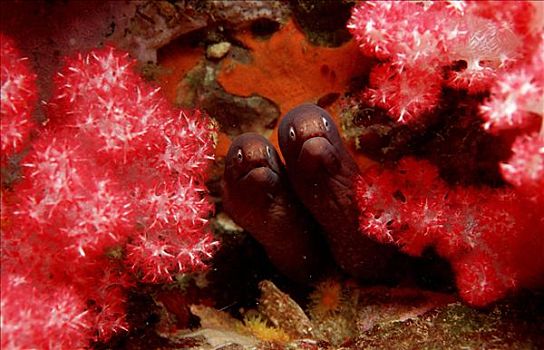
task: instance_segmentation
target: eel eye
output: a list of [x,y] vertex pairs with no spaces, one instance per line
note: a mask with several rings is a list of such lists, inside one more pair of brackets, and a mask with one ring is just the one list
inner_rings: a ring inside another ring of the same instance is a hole
[[329,122],[326,118],[322,117],[323,124],[327,132],[328,130],[329,132],[330,126]]
[[295,141],[296,139],[296,134],[294,128],[291,126],[289,130],[289,136],[292,141]]
[[238,162],[241,163],[243,160],[243,154],[242,149],[239,149],[237,152],[236,157]]
[[266,146],[266,151],[267,155],[269,158],[272,157],[272,152],[270,147],[268,146]]

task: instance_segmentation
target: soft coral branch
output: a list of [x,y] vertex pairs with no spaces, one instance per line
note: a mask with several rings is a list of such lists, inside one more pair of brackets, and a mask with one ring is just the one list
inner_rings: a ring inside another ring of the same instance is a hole
[[78,142],[66,133],[45,134],[34,144],[33,149],[23,162],[24,172],[24,179],[16,188],[21,200],[15,213],[20,222],[22,231],[40,234],[47,240],[60,236],[64,237],[63,242],[66,249],[73,249],[83,256],[89,251],[99,252],[115,243],[121,242],[128,233],[131,209],[131,203],[120,188],[120,184],[107,173],[97,173],[95,161],[78,148]]
[[405,158],[393,169],[382,170],[375,168],[364,174],[357,184],[357,199],[361,209],[360,226],[362,232],[383,243],[394,243],[404,252],[418,257],[427,247],[434,247],[439,254],[449,260],[455,272],[460,295],[469,303],[476,306],[482,306],[494,301],[516,288],[532,285],[536,277],[544,273],[544,248],[543,223],[539,221],[539,209],[528,209],[524,201],[511,191],[457,187],[450,187],[441,180],[434,166],[426,162]]
[[501,170],[505,180],[512,184],[524,195],[534,201],[538,205],[544,205],[544,135],[535,133],[530,135],[522,136],[518,137],[513,146],[513,155],[509,160],[501,165]]
[[[121,207],[132,210],[134,218],[143,228],[128,247],[128,263],[131,268],[142,273],[147,281],[168,281],[171,273],[186,272],[206,266],[200,259],[211,255],[215,245],[205,232],[205,219],[210,213],[211,207],[205,195],[206,191],[202,184],[205,178],[206,167],[212,158],[211,136],[214,129],[210,121],[198,111],[178,111],[171,108],[155,89],[146,84],[133,70],[134,62],[125,54],[121,54],[109,47],[67,60],[66,68],[57,78],[57,90],[50,107],[55,115],[65,116],[68,128],[74,128],[84,142],[81,146],[95,153],[94,158],[108,168],[112,168],[114,174],[123,180],[124,190],[132,192],[131,201]],[[189,258],[177,252],[190,250],[192,246],[191,240],[200,236],[210,243],[203,248],[204,253],[195,251],[194,257]]]
[[32,113],[34,109],[37,97],[36,78],[30,67],[26,58],[24,58],[15,46],[13,41],[9,38],[0,33],[1,87],[1,105],[0,110],[1,132],[2,136],[1,141],[1,157],[9,156],[21,150],[23,143],[28,137],[33,127]]
[[360,45],[362,52],[367,55],[383,60],[389,60],[401,68],[405,66],[415,66],[421,64],[428,64],[440,58],[449,41],[466,34],[458,28],[457,21],[461,18],[462,8],[455,8],[453,2],[447,5],[439,2],[387,1],[365,1],[354,7],[348,27]]
[[2,330],[1,344],[3,349],[20,349],[43,348],[57,349],[70,348],[82,348],[87,346],[86,338],[90,338],[92,334],[90,330],[90,320],[85,303],[72,287],[50,286],[45,288],[30,281],[21,275],[10,273],[2,273],[1,289],[2,289],[0,306],[2,310],[2,316],[0,320],[0,326]]
[[127,256],[130,267],[137,272],[141,272],[143,280],[152,282],[172,280],[172,274],[201,270],[207,266],[202,262],[210,258],[218,243],[209,234],[202,232],[207,222],[206,217],[211,213],[212,207],[205,197],[205,189],[196,182],[194,178],[179,180],[163,181],[155,187],[151,187],[142,193],[138,200],[141,213],[140,219],[145,228],[136,238],[133,242],[127,245]]
[[[56,77],[53,95],[45,109],[49,122],[21,162],[22,176],[11,191],[2,191],[2,277],[7,276],[7,284],[2,283],[2,302],[15,306],[2,309],[2,337],[13,347],[57,348],[59,343],[71,348],[85,347],[91,340],[107,341],[114,333],[127,330],[129,326],[126,316],[127,291],[137,279],[147,282],[164,282],[172,280],[172,274],[202,271],[218,245],[207,227],[207,218],[212,210],[204,184],[207,166],[212,159],[214,127],[209,118],[198,111],[183,111],[172,108],[156,88],[145,82],[135,71],[135,61],[125,53],[108,46],[65,59],[65,66]],[[21,275],[29,283],[17,285],[11,275]],[[20,300],[26,293],[35,299]],[[29,104],[33,98],[26,96],[22,101]],[[63,306],[58,311],[53,305]]]
[[373,69],[370,76],[369,88],[363,93],[363,97],[370,106],[383,108],[388,111],[388,114],[396,117],[398,123],[405,124],[420,123],[422,114],[432,111],[437,105],[439,101],[441,91],[441,87],[439,81],[440,77],[440,73],[431,69],[422,69],[414,67],[406,67],[403,72],[399,72],[395,67],[388,64],[382,64]]
[[527,62],[516,69],[506,72],[499,76],[490,91],[490,97],[479,107],[483,118],[486,121],[485,128],[493,132],[509,129],[526,127],[536,120],[544,131],[543,113],[544,106],[544,30],[540,35],[539,41],[533,54],[527,61]]
[[111,46],[86,54],[66,59],[65,66],[56,78],[54,97],[49,104],[52,124],[61,123],[74,128],[79,135],[95,142],[94,150],[109,161],[124,163],[138,154],[145,153],[157,140],[159,136],[161,117],[170,112],[165,99],[158,96],[158,90],[144,83],[142,79],[134,70],[135,61],[128,57],[127,53],[120,54]]
[[[458,183],[455,187],[443,181],[434,166],[426,161],[403,158],[394,169],[371,169],[358,182],[358,198],[361,211],[360,228],[367,235],[381,242],[397,244],[403,252],[418,256],[431,246],[452,265],[461,297],[472,305],[481,306],[486,305],[517,289],[544,282],[544,239],[543,233],[544,177],[544,99],[544,30],[542,23],[544,8],[539,2],[517,1],[496,2],[488,1],[446,2],[424,1],[420,2],[363,2],[355,6],[348,27],[360,45],[363,53],[381,60],[370,73],[369,85],[361,94],[364,106],[378,107],[386,111],[398,129],[409,128],[416,145],[420,139],[432,138],[431,142],[416,150],[419,155],[436,159],[448,179]],[[480,187],[461,186],[466,179],[485,185]],[[401,148],[390,153],[408,154],[414,150]],[[423,135],[416,135],[432,124],[435,129]],[[470,153],[460,152],[458,146],[471,149]],[[487,130],[496,135],[484,135]],[[489,183],[498,188],[486,187]]]
[[[435,1],[398,1],[382,2],[366,1],[354,6],[348,26],[365,55],[375,57],[381,61],[371,74],[384,76],[384,70],[396,71],[399,76],[391,80],[410,82],[410,99],[419,103],[409,108],[405,100],[406,87],[401,84],[393,85],[386,79],[374,80],[363,93],[363,98],[372,104],[388,110],[391,117],[401,123],[410,118],[412,125],[427,125],[429,121],[419,118],[438,107],[438,92],[443,86],[466,91],[471,94],[485,93],[493,84],[497,76],[525,59],[531,52],[535,42],[533,33],[527,33],[529,27],[521,22],[534,22],[533,5],[514,2],[501,2],[501,9],[491,2]],[[528,39],[531,44],[521,50],[521,43]],[[388,77],[395,77],[391,72]]]

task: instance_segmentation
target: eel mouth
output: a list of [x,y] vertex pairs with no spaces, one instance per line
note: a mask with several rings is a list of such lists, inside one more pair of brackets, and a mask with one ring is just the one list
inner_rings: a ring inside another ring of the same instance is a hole
[[250,179],[256,180],[260,182],[271,181],[279,178],[279,174],[275,170],[268,166],[259,166],[249,170],[246,174],[241,176],[240,180],[242,181]]
[[309,139],[304,142],[299,153],[297,161],[299,169],[303,171],[309,177],[315,176],[319,172],[325,171],[331,174],[335,173],[341,165],[341,160],[334,145],[326,137],[317,136]]
[[309,157],[313,159],[320,156],[325,152],[329,150],[333,146],[329,140],[325,137],[321,136],[313,136],[304,141],[298,153],[298,160],[299,162],[305,158]]

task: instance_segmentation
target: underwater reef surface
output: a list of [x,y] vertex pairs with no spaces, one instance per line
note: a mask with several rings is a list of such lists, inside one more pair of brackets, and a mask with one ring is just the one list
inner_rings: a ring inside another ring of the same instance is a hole
[[[1,1],[2,75],[2,347],[129,349],[367,349],[460,348],[533,349],[544,348],[544,220],[544,78],[544,6],[538,2],[419,2],[299,0],[283,1],[43,1]],[[234,138],[248,132],[262,134],[279,152],[278,129],[282,116],[302,103],[312,103],[328,110],[361,174],[354,183],[361,236],[394,246],[409,257],[408,264],[379,286],[353,279],[328,259],[323,279],[310,285],[293,284],[268,257],[266,249],[224,212],[222,180],[227,152]]]

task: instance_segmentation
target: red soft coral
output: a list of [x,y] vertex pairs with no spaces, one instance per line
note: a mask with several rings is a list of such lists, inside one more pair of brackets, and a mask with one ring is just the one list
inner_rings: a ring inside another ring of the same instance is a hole
[[207,222],[206,217],[210,214],[212,207],[204,196],[205,190],[193,177],[185,181],[178,179],[156,183],[143,191],[139,197],[140,209],[141,214],[140,219],[145,228],[127,247],[127,257],[131,268],[138,272],[142,272],[142,280],[156,282],[172,280],[171,274],[194,271],[206,267],[203,261],[209,259],[217,244],[211,235],[203,232],[203,228]]
[[436,169],[426,162],[418,162],[408,157],[399,165],[398,172],[388,171],[382,171],[377,167],[370,170],[359,180],[357,197],[361,208],[363,208],[360,223],[361,230],[382,243],[394,243],[400,246],[412,255],[419,255],[425,247],[434,243],[436,231],[441,229],[445,223],[444,197],[448,194],[444,184],[438,180],[438,173]]
[[486,122],[485,128],[493,131],[497,131],[514,128],[522,128],[528,126],[536,120],[543,125],[544,104],[544,31],[540,37],[539,44],[532,57],[522,66],[512,71],[506,72],[499,76],[490,91],[491,95],[480,107],[481,114]]
[[400,74],[395,67],[389,64],[384,64],[376,67],[372,70],[370,77],[369,88],[363,93],[363,97],[369,105],[382,108],[388,111],[388,115],[393,116],[398,123],[405,124],[422,123],[421,117],[426,112],[430,112],[437,106],[440,96],[441,91],[440,80],[440,73],[427,68],[423,69],[413,67],[407,68]]
[[21,150],[23,143],[28,137],[33,127],[32,114],[37,99],[36,76],[33,74],[26,58],[22,57],[20,53],[16,48],[12,40],[4,35],[0,33],[0,63],[1,85],[1,103],[0,110],[1,132],[2,136],[1,141],[1,157],[9,156]]
[[[212,210],[204,184],[207,166],[212,159],[214,126],[207,117],[198,111],[182,111],[172,108],[158,90],[147,83],[134,71],[135,61],[113,47],[106,47],[66,59],[66,65],[56,78],[53,95],[45,110],[50,121],[22,161],[22,176],[10,192],[2,191],[2,276],[18,272],[35,288],[20,289],[13,283],[7,283],[4,290],[10,304],[21,307],[33,320],[30,328],[18,323],[25,321],[10,308],[2,316],[2,331],[11,344],[18,344],[27,337],[31,347],[53,348],[62,343],[70,347],[84,347],[92,340],[107,341],[112,335],[129,327],[126,317],[127,290],[133,285],[136,277],[144,281],[163,282],[172,280],[171,274],[203,270],[218,245],[207,228],[207,218]],[[74,333],[69,328],[64,336],[49,325],[51,317],[73,323]],[[36,305],[20,299],[25,292],[36,298]],[[61,306],[71,302],[71,307],[56,311],[49,307],[55,303]],[[80,330],[76,318],[81,316],[85,324],[84,331]],[[37,334],[48,340],[46,345]]]
[[462,203],[463,207],[471,205],[462,210],[464,216],[468,212],[472,213],[474,228],[463,232],[473,242],[468,251],[448,256],[455,272],[457,284],[461,297],[472,305],[484,306],[518,289],[534,287],[543,284],[544,268],[544,223],[541,219],[543,214],[542,209],[528,203],[513,191],[507,190],[487,190],[483,189],[478,191],[470,190],[472,199],[471,203]]
[[476,306],[482,306],[494,301],[516,288],[531,285],[538,275],[544,273],[544,237],[541,233],[543,223],[538,221],[538,212],[526,208],[523,201],[512,191],[469,188],[450,188],[439,177],[435,168],[427,162],[404,158],[395,169],[387,170],[371,169],[357,183],[357,199],[361,209],[360,228],[367,235],[383,243],[396,243],[402,251],[418,257],[426,247],[435,247],[438,254],[449,260],[455,272],[460,295],[469,303]]
[[77,147],[79,142],[66,133],[46,134],[33,145],[33,149],[25,159],[23,163],[24,170],[23,179],[17,186],[17,192],[21,200],[18,208],[15,213],[23,231],[41,235],[44,240],[58,239],[61,235],[65,249],[73,249],[83,256],[90,250],[100,253],[105,248],[122,241],[129,232],[131,204],[125,193],[120,188],[120,184],[106,172],[97,172],[95,160]]
[[157,96],[158,90],[144,83],[142,78],[134,71],[135,61],[129,58],[127,53],[120,54],[110,46],[87,54],[67,59],[63,69],[56,78],[54,97],[49,105],[53,124],[61,123],[74,128],[79,136],[85,138],[85,142],[96,142],[93,146],[96,152],[106,160],[125,164],[128,159],[145,154],[159,136],[161,117],[170,112],[165,99]]
[[[520,16],[524,16],[529,21],[534,21],[533,5],[513,2],[502,3],[500,8],[491,2],[474,2],[402,1],[380,2],[366,1],[354,6],[348,28],[358,42],[364,54],[378,58],[381,62],[371,73],[370,87],[363,92],[363,99],[388,111],[392,117],[404,124],[410,118],[412,125],[428,125],[427,121],[419,118],[438,107],[440,89],[447,87],[466,91],[471,94],[485,93],[494,83],[496,78],[512,66],[521,62],[534,51],[536,33],[527,33],[529,26],[521,23]],[[527,39],[531,44],[520,46]]]
[[135,284],[134,278],[125,267],[122,260],[111,251],[106,255],[98,256],[92,259],[79,259],[79,265],[73,269],[67,268],[63,271],[52,269],[59,277],[68,282],[78,291],[78,295],[86,300],[92,325],[96,332],[95,339],[106,340],[117,333],[128,330],[130,326],[127,319],[127,290]]
[[157,282],[171,280],[171,273],[191,271],[205,266],[201,259],[211,256],[216,244],[204,230],[205,218],[209,215],[211,207],[205,196],[204,180],[206,167],[212,158],[211,135],[213,128],[209,120],[198,111],[178,111],[171,108],[157,90],[150,87],[133,71],[134,61],[110,47],[67,60],[66,68],[57,78],[57,90],[50,107],[54,115],[53,125],[59,122],[67,123],[69,128],[74,128],[86,153],[94,153],[94,158],[123,181],[124,190],[133,194],[129,196],[133,203],[123,205],[125,211],[131,210],[135,219],[144,229],[135,232],[134,240],[128,247],[128,263],[132,269],[142,273],[145,280]]
[[530,53],[530,48],[534,46],[534,40],[538,38],[539,33],[542,29],[542,21],[544,14],[544,8],[540,2],[536,1],[504,1],[482,0],[476,1],[464,1],[465,12],[476,17],[486,19],[499,24],[506,24],[516,35],[520,37],[523,44],[523,54]]
[[544,86],[542,83],[543,78],[538,78],[533,74],[524,70],[508,73],[497,80],[496,85],[491,89],[492,98],[481,106],[481,111],[486,121],[485,128],[494,130],[507,129],[519,127],[524,127],[531,123],[539,113],[542,114]]
[[71,287],[55,286],[39,286],[24,276],[3,271],[1,279],[1,308],[0,327],[2,331],[1,343],[3,349],[69,349],[84,348],[88,346],[88,339],[92,337],[89,315],[86,309],[85,301]]
[[158,163],[157,168],[163,168],[168,171],[173,171],[180,176],[187,177],[194,174],[203,174],[201,169],[206,169],[212,159],[213,146],[210,140],[215,129],[215,125],[211,124],[210,119],[204,116],[198,109],[191,112],[181,110],[172,115],[168,120],[163,122],[162,126],[164,143],[162,143],[157,158]]
[[518,134],[516,139],[512,146],[513,155],[509,160],[501,164],[501,171],[505,180],[514,185],[521,195],[540,205],[544,204],[544,112],[544,30],[540,33],[537,48],[525,64],[514,70],[503,74],[497,81],[491,91],[491,96],[480,107],[481,115],[486,122],[483,128],[495,133],[512,130]]
[[463,8],[454,2],[444,3],[401,1],[365,1],[354,7],[348,28],[359,43],[364,54],[384,60],[390,60],[402,69],[405,66],[428,65],[440,59],[448,42],[464,34],[458,27],[456,22],[461,18]]
[[530,135],[522,136],[518,137],[513,146],[513,156],[505,163],[501,164],[502,173],[506,181],[512,184],[528,198],[540,205],[544,205],[544,135],[534,133]]
[[481,93],[489,89],[498,73],[505,70],[519,55],[518,51],[520,39],[513,31],[509,23],[505,22],[496,22],[475,16],[465,15],[463,25],[463,30],[466,34],[457,38],[448,44],[447,56],[450,63],[463,62],[464,66],[456,70],[449,69],[445,84],[456,89],[465,89],[470,93]]

